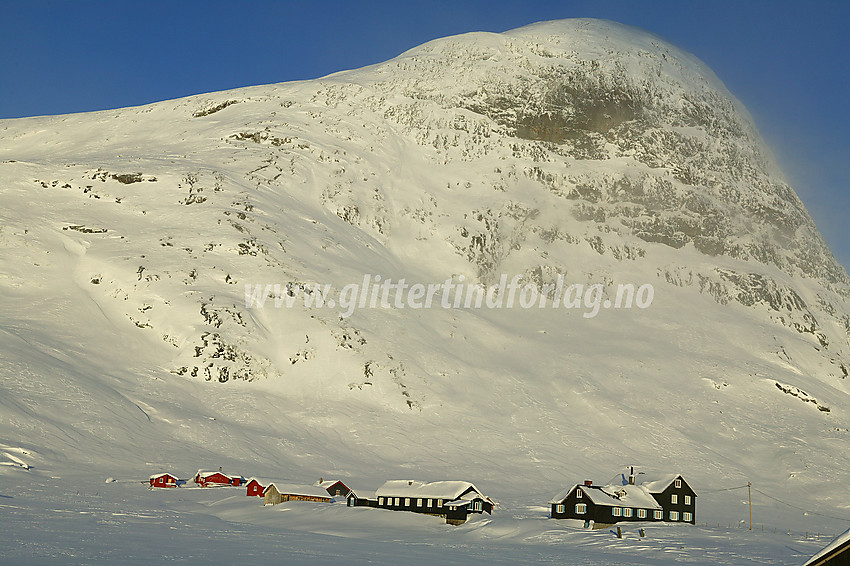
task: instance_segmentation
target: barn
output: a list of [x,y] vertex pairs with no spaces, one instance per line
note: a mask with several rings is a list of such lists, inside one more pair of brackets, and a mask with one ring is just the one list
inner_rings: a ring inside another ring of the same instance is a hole
[[232,486],[237,487],[243,484],[244,480],[241,475],[238,476],[225,474],[221,471],[207,471],[199,470],[194,477],[194,482],[202,487],[223,487]]
[[170,488],[178,486],[179,479],[175,476],[169,473],[162,473],[156,474],[150,476],[149,480],[151,488]]
[[384,509],[414,512],[444,517],[449,524],[458,525],[464,523],[470,513],[491,513],[495,504],[489,497],[483,495],[472,483],[464,481],[441,481],[426,483],[410,480],[389,480],[376,491],[377,502],[376,507]]
[[837,537],[828,545],[805,563],[804,566],[846,566],[850,565],[850,529]]
[[303,486],[278,482],[271,482],[266,486],[263,497],[264,499],[264,505],[274,505],[288,501],[304,501],[330,503],[332,499],[327,491],[317,486]]

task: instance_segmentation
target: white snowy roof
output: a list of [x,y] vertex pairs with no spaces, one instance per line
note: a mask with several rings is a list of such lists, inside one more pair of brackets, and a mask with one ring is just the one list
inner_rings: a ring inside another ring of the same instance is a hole
[[283,486],[283,482],[279,482],[279,480],[275,480],[267,478],[263,478],[252,476],[245,481],[245,484],[249,484],[253,481],[255,481],[261,486],[265,488],[266,487],[273,483],[279,483]]
[[326,480],[317,484],[318,486],[323,488],[326,489],[333,486],[333,485],[337,483],[343,483],[341,484],[346,485],[345,483],[340,480]]
[[[675,480],[684,477],[680,474],[676,473],[665,473],[667,474],[637,472],[635,475],[635,484],[643,486],[653,493],[658,493],[662,492],[670,486]],[[628,486],[629,470],[617,475],[608,484],[613,485]]]
[[551,499],[549,503],[552,504],[559,504],[564,501],[567,497],[578,485],[573,486],[565,489],[560,492]]
[[[667,475],[642,477],[644,478],[636,480],[639,484],[647,488],[650,492],[659,493],[668,488],[671,483],[682,476],[679,474],[669,474]],[[642,476],[638,476],[639,479]]]
[[843,533],[834,539],[834,541],[828,545],[815,555],[803,565],[806,566],[817,566],[823,562],[819,562],[840,548],[850,545],[850,530]]
[[455,500],[459,498],[471,489],[477,496],[484,497],[481,493],[472,483],[464,481],[440,481],[427,483],[411,480],[389,480],[376,491],[376,496],[407,497]]
[[361,490],[352,490],[351,493],[352,494],[359,499],[369,499],[374,500],[377,496],[375,491],[371,491]]
[[280,494],[297,495],[330,499],[330,497],[327,491],[315,485],[311,486],[284,483],[282,482],[273,481],[264,487],[268,488],[273,484]]
[[195,476],[200,476],[201,478],[205,478],[216,474],[220,474],[228,478],[234,479],[235,478],[241,478],[241,475],[232,475],[218,470],[212,471],[198,470]]
[[637,485],[627,485],[586,486],[578,485],[562,491],[551,500],[550,504],[559,504],[571,493],[573,489],[580,488],[586,497],[593,503],[598,505],[651,509],[663,509],[645,486]]

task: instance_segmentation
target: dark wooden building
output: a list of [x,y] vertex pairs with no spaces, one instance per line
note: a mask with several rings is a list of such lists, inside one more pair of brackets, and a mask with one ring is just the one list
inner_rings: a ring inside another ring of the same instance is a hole
[[346,497],[350,494],[351,490],[346,484],[339,480],[324,480],[320,479],[318,485],[320,487],[326,490],[331,496],[340,497]]
[[473,484],[463,481],[442,481],[427,483],[410,480],[392,480],[387,482],[376,491],[376,508],[414,512],[444,517],[449,524],[458,525],[464,523],[470,513],[492,513],[494,503],[490,498],[483,495]]
[[695,524],[695,514],[696,494],[680,475],[676,474],[653,478],[646,478],[644,474],[636,475],[632,472],[617,477],[606,485],[599,486],[588,480],[581,485],[576,485],[559,493],[550,501],[552,518],[561,519],[574,519],[600,526],[629,521],[654,522],[684,522]]
[[828,545],[805,563],[804,566],[850,566],[850,529],[837,537]]
[[643,478],[638,474],[636,482],[651,494],[663,508],[665,513],[665,520],[695,524],[696,520],[696,514],[695,510],[697,494],[680,474],[672,474],[655,478],[651,476]]
[[352,490],[349,493],[346,498],[346,503],[348,507],[359,507],[363,506],[368,507],[377,507],[377,498],[374,492],[366,492],[359,490],[356,492]]

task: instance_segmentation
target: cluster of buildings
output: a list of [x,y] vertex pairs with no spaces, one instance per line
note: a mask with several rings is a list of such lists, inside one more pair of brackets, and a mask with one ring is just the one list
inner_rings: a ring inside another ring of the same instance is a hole
[[[336,498],[344,498],[348,507],[370,507],[389,510],[414,512],[442,517],[451,525],[464,524],[469,514],[492,513],[496,503],[468,481],[439,481],[426,483],[412,480],[389,480],[374,493],[356,492],[340,480],[322,480],[311,486],[293,484],[253,477],[247,479],[240,475],[230,475],[220,471],[198,471],[191,481],[200,487],[244,487],[247,496],[263,498],[264,505],[272,505],[288,501],[332,502]],[[585,526],[600,527],[626,521],[695,523],[696,493],[680,474],[650,477],[631,468],[603,485],[596,485],[590,479],[564,490],[550,501],[552,518],[584,521]],[[150,488],[178,487],[188,482],[167,472],[149,477]]]

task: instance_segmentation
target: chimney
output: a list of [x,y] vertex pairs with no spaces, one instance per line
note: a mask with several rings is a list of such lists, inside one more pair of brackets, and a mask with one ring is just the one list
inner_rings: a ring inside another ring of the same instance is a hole
[[628,484],[631,485],[635,485],[635,484],[634,466],[630,467],[630,473],[628,477]]
[[585,480],[584,483],[584,485],[589,487],[593,485],[593,484],[592,480]]

